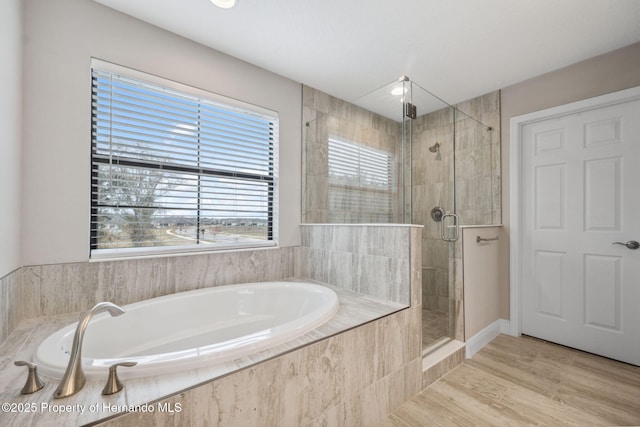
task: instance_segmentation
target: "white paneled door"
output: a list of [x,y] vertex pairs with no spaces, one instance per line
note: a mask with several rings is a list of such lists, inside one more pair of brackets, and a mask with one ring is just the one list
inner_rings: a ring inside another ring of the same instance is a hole
[[556,116],[527,124],[522,127],[522,194],[521,289],[522,333],[640,366],[640,248],[640,161],[640,99],[612,105],[601,106],[570,115]]

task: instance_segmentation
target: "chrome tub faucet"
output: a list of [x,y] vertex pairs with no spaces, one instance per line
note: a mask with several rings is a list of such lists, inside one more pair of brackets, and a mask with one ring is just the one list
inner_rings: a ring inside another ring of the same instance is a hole
[[85,384],[86,380],[82,367],[82,358],[81,354],[83,339],[87,326],[94,315],[106,310],[113,316],[118,316],[124,314],[125,310],[115,304],[108,302],[100,302],[86,312],[81,315],[75,332],[69,362],[64,375],[53,397],[57,399],[70,396],[81,390]]

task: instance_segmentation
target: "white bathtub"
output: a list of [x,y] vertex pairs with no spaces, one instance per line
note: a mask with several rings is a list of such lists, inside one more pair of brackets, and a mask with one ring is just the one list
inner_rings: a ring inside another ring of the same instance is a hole
[[[151,299],[124,306],[125,314],[115,318],[106,313],[97,314],[87,327],[82,350],[83,369],[88,379],[106,379],[108,367],[116,362],[133,361],[138,363],[135,367],[118,369],[121,378],[131,378],[165,374],[222,363],[283,343],[311,331],[327,321],[337,312],[339,304],[336,293],[330,289],[316,284],[300,282],[263,282],[257,283],[223,286],[178,293]],[[66,368],[77,322],[52,334],[41,343],[33,357],[43,375],[61,379]]]

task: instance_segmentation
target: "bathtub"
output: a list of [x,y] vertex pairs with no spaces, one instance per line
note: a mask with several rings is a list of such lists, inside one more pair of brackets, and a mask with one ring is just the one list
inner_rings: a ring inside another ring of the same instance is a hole
[[[339,304],[337,294],[327,287],[305,282],[263,282],[257,283],[222,286],[178,293],[122,306],[127,311],[118,318],[102,312],[93,318],[86,330],[82,351],[83,369],[88,379],[106,379],[109,366],[117,362],[134,361],[137,365],[130,368],[119,368],[118,373],[121,378],[132,378],[173,373],[185,370],[220,364],[287,342],[318,327],[327,321],[337,312]],[[52,334],[41,343],[34,354],[34,361],[43,375],[61,379],[68,363],[77,322]]]

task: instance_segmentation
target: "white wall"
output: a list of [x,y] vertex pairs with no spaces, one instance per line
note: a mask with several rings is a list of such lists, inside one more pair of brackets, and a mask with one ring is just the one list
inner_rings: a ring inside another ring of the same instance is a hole
[[4,276],[17,268],[21,266],[20,253],[20,207],[21,203],[20,190],[20,181],[21,159],[20,150],[22,122],[22,105],[21,100],[22,78],[22,9],[20,0],[1,0],[0,6],[0,69],[0,126],[2,134],[0,144],[0,278]]
[[503,187],[502,191],[503,223],[508,226],[509,222],[509,170],[508,165],[510,141],[510,121],[513,117],[634,87],[640,85],[640,42],[626,47],[604,54],[505,88],[501,90],[502,113],[502,171]]
[[[497,320],[509,318],[509,312],[508,301],[501,297],[500,280],[501,282],[500,267],[509,256],[504,254],[508,239],[501,226],[485,227],[464,226],[462,232],[462,256],[464,280],[464,321],[465,339],[468,340]],[[476,242],[476,236],[486,239],[499,238],[494,241]]]
[[[502,206],[503,224],[508,233],[510,225],[509,195],[510,189],[509,177],[510,139],[510,121],[512,117],[537,111],[634,87],[640,86],[640,42],[616,50],[505,88],[501,90],[501,124],[502,194]],[[501,277],[501,306],[509,300],[509,275],[507,259],[505,255]],[[508,251],[508,241],[506,247]]]
[[301,153],[301,85],[294,82],[87,0],[25,0],[24,101],[24,195],[22,264],[27,265],[84,261],[89,255],[90,185],[90,58],[94,57],[278,111],[280,115],[280,246],[299,245]]

